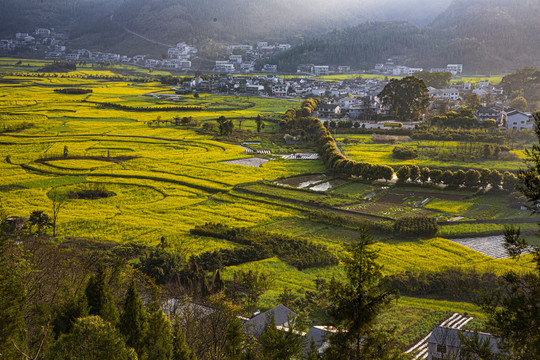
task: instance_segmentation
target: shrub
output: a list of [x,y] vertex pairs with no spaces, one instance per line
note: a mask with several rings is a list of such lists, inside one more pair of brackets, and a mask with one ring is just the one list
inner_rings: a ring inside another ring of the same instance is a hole
[[428,237],[436,235],[438,231],[438,224],[434,218],[428,218],[424,216],[420,216],[418,217],[407,217],[399,219],[394,223],[394,232],[399,235],[410,236],[424,236]]
[[404,159],[404,160],[417,158],[417,150],[411,147],[403,146],[395,146],[392,151],[392,156],[397,159]]

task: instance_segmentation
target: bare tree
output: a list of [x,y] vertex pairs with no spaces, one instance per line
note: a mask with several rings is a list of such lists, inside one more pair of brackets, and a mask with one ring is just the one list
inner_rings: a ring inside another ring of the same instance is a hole
[[62,194],[53,188],[49,196],[52,202],[52,219],[53,237],[57,236],[56,235],[56,226],[58,217],[61,210],[68,202],[68,198],[66,194]]

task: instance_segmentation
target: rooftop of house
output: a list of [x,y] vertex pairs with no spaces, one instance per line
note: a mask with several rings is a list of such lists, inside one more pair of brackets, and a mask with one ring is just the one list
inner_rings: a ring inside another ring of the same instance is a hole
[[479,332],[476,333],[472,331],[464,330],[460,330],[452,328],[440,326],[436,326],[432,332],[428,340],[428,343],[439,344],[448,346],[453,347],[461,347],[461,342],[458,334],[460,333],[472,340],[477,334],[478,338],[481,343],[489,343],[490,348],[494,352],[498,352],[498,348],[497,346],[500,341],[499,338],[491,334]]

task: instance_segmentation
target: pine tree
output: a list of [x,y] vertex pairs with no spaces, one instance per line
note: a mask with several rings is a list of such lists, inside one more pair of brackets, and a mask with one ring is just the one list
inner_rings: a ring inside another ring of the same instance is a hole
[[376,351],[385,354],[389,352],[397,354],[392,347],[392,342],[379,341],[384,334],[377,326],[378,315],[388,307],[391,301],[395,299],[395,292],[387,289],[381,282],[382,274],[382,266],[377,263],[378,253],[369,247],[374,241],[364,226],[359,239],[352,244],[344,245],[345,253],[341,259],[346,272],[346,282],[341,282],[334,279],[330,282],[328,298],[329,303],[328,312],[332,319],[337,332],[330,337],[330,348],[324,353],[327,359],[352,359],[357,360],[365,358],[387,359],[386,355],[380,357],[366,356]]
[[141,300],[140,299],[134,283],[133,281],[129,286],[124,303],[124,310],[120,317],[119,328],[121,333],[125,336],[127,345],[135,349],[135,350],[140,356],[142,353],[147,326],[146,314]]
[[173,326],[173,349],[172,356],[171,360],[196,360],[196,358],[186,342],[185,335],[180,325],[178,319]]
[[100,265],[97,270],[96,274],[92,275],[85,290],[88,307],[88,313],[91,315],[97,315],[106,321],[108,321],[114,324],[118,321],[118,315],[116,307],[113,300],[112,294],[106,281],[106,275],[104,267]]
[[152,298],[148,307],[148,328],[143,346],[144,350],[143,351],[146,355],[146,360],[169,360],[173,353],[173,339],[171,331],[171,324],[161,309],[159,302],[159,288],[155,287],[152,296]]

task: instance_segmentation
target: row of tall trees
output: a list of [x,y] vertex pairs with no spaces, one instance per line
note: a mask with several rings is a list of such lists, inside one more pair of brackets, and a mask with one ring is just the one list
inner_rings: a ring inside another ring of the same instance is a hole
[[518,182],[516,176],[508,171],[502,174],[497,170],[483,169],[479,171],[474,169],[470,169],[466,171],[462,170],[458,170],[454,172],[450,170],[443,171],[438,169],[431,170],[426,167],[420,168],[415,165],[410,166],[404,165],[397,170],[396,175],[399,182],[403,183],[408,182],[412,183],[433,184],[444,184],[451,187],[464,187],[472,189],[476,189],[481,188],[486,189],[490,186],[495,189],[502,188],[507,191],[513,191],[515,186]]

